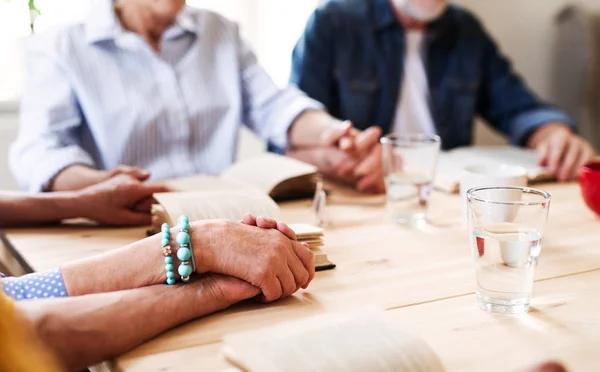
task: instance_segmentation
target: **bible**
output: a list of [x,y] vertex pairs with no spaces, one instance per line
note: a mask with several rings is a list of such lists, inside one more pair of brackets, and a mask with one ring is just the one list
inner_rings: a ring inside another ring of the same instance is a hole
[[[191,221],[207,219],[225,219],[233,221],[240,221],[246,213],[273,219],[280,220],[280,210],[273,198],[287,199],[304,195],[313,194],[315,185],[313,177],[316,173],[314,167],[291,159],[269,154],[234,165],[231,169],[220,176],[198,176],[168,181],[167,185],[172,189],[180,191],[154,194],[156,202],[151,208],[152,221],[149,233],[153,234],[158,232],[163,222],[174,226],[179,215],[187,215]],[[289,225],[295,232],[299,241],[307,243],[314,255],[315,269],[319,271],[334,268],[324,251],[324,232],[321,228],[305,224]]]
[[204,191],[227,190],[255,189],[269,196],[273,199],[279,201],[302,198],[312,198],[314,194],[316,185],[317,167],[285,156],[269,153],[241,161],[235,163],[218,176],[200,175],[166,181],[166,186],[175,191]]
[[268,328],[238,333],[225,336],[221,353],[230,364],[243,371],[250,372],[284,372],[301,371],[305,372],[330,371],[358,372],[367,371],[374,372],[395,371],[418,372],[443,372],[444,368],[439,358],[428,344],[385,319],[385,314],[330,314],[312,317],[276,325]]

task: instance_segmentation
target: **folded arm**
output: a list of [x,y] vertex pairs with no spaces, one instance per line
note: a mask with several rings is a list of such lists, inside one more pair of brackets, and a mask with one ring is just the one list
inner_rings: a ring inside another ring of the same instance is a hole
[[187,284],[173,287],[160,285],[125,291],[98,294],[69,298],[26,301],[17,303],[17,309],[35,330],[39,338],[57,354],[68,370],[78,370],[121,354],[171,328],[195,318],[221,310],[235,303],[255,296],[259,293],[258,289],[242,281],[230,277],[214,276],[207,276]]

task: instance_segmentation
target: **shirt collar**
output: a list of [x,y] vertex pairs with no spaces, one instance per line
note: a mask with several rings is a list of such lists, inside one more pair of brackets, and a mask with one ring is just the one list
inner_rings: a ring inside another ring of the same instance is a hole
[[[115,13],[113,0],[94,0],[91,10],[85,23],[86,40],[90,43],[94,43],[107,40],[114,40],[126,32],[119,21]],[[187,32],[197,35],[198,31],[196,25],[194,12],[186,5],[183,10],[178,14],[175,23],[164,32],[170,39]]]
[[92,6],[85,23],[86,40],[90,43],[100,42],[99,41],[115,39],[118,35],[123,33],[124,31],[115,14],[112,0],[94,0]]

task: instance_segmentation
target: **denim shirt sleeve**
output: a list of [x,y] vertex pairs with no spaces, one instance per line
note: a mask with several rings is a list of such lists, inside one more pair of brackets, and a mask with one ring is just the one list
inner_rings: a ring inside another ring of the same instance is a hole
[[492,125],[509,136],[512,144],[523,145],[529,133],[533,130],[549,122],[558,122],[566,124],[575,130],[575,125],[571,118],[557,108],[542,101],[531,92],[522,79],[514,72],[510,63],[501,53],[495,43],[480,25],[483,47],[483,76],[478,108],[479,113]]
[[2,279],[2,286],[5,294],[17,301],[32,299],[37,299],[63,297],[68,297],[61,271],[57,269],[43,273],[34,273],[18,277],[6,277]]

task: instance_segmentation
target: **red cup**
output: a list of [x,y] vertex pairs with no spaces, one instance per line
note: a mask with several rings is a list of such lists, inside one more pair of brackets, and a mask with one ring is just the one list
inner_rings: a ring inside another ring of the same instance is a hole
[[592,210],[600,217],[600,160],[599,160],[589,162],[582,166],[580,173],[580,187],[583,198],[588,207]]

